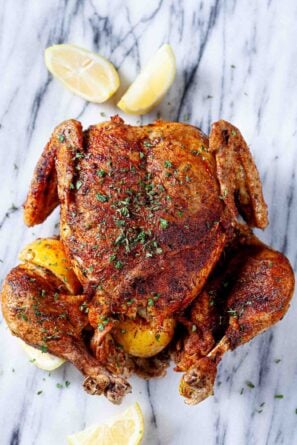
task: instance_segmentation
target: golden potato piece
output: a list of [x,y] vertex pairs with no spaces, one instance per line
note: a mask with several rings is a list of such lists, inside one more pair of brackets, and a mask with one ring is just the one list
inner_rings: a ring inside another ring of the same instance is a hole
[[116,341],[120,344],[126,352],[134,356],[146,358],[151,357],[157,354],[167,346],[173,337],[175,327],[175,323],[174,319],[165,319],[160,327],[146,322],[140,319],[128,319],[120,322],[113,330],[112,334]]
[[62,242],[60,240],[53,238],[45,238],[43,239],[39,238],[26,246],[19,254],[19,259],[24,262],[32,263],[38,266],[41,266],[50,271],[63,282],[71,294],[75,294],[79,292],[80,284],[72,269],[71,263],[66,256]]

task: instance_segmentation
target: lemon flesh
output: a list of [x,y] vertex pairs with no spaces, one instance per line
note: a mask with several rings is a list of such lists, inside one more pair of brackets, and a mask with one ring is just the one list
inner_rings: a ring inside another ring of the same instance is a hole
[[52,74],[63,83],[66,88],[90,102],[101,103],[109,99],[115,92],[118,88],[120,83],[119,77],[117,72],[113,65],[106,59],[98,54],[92,52],[74,45],[66,44],[62,44],[49,47],[45,50],[45,62],[48,69]]
[[95,425],[67,437],[68,443],[70,445],[139,445],[142,441],[144,429],[144,423],[142,411],[138,403],[135,403],[121,414],[108,420],[104,423],[100,425]]
[[28,356],[31,362],[37,367],[46,371],[52,371],[56,369],[62,365],[66,361],[63,359],[55,356],[49,353],[43,353],[42,351],[27,344],[23,341],[19,339],[21,345]]
[[169,44],[164,44],[157,52],[140,73],[123,96],[117,105],[124,112],[131,114],[144,114],[151,110],[156,105],[160,102],[171,86],[174,80],[176,72],[176,65],[174,52]]
[[19,259],[24,262],[28,262],[36,265],[41,266],[50,271],[62,281],[71,294],[76,294],[79,290],[80,284],[72,269],[71,264],[67,257],[62,243],[60,240],[52,238],[45,238],[43,239],[38,239],[27,245],[19,254]]
[[156,355],[164,349],[169,343],[174,335],[175,323],[174,319],[164,319],[162,326],[156,326],[152,323],[142,322],[138,319],[133,320],[128,320],[122,321],[113,329],[112,334],[115,339],[123,348],[126,352],[133,356],[147,358]]

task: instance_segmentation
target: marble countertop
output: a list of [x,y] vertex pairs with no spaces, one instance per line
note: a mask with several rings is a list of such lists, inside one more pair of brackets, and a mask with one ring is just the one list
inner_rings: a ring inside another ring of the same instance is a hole
[[[0,10],[0,59],[1,75],[0,106],[0,176],[1,180],[0,221],[0,238],[1,280],[16,263],[19,250],[26,243],[38,236],[49,236],[56,232],[57,211],[42,225],[29,230],[23,225],[21,205],[24,201],[34,165],[53,127],[62,120],[73,117],[81,120],[85,127],[117,112],[114,103],[142,66],[161,44],[170,42],[176,54],[178,71],[176,80],[168,95],[158,108],[143,118],[124,116],[129,123],[150,122],[159,114],[166,119],[188,121],[208,132],[211,122],[221,118],[229,120],[240,128],[253,152],[263,181],[264,193],[269,206],[270,226],[259,237],[286,254],[296,269],[297,251],[297,179],[295,174],[297,153],[297,3],[293,0],[215,0],[204,1],[186,0],[164,0],[138,1],[96,0],[2,1]],[[220,366],[214,396],[197,406],[187,407],[179,396],[177,387],[180,376],[170,370],[166,378],[147,382],[132,377],[133,391],[119,408],[101,398],[87,395],[81,388],[81,375],[70,365],[65,365],[50,375],[38,369],[28,361],[16,339],[9,332],[4,321],[0,317],[0,445],[39,445],[66,444],[65,436],[118,412],[138,399],[145,416],[146,432],[143,445],[297,445],[297,332],[296,313],[297,305],[294,299],[291,308],[283,321],[248,344],[225,356]],[[43,51],[49,45],[64,42],[74,43],[98,52],[110,59],[119,70],[123,85],[116,97],[107,104],[100,105],[90,104],[70,93],[48,74],[43,59]],[[71,382],[69,388],[57,389],[56,383]],[[255,387],[250,389],[246,381],[251,381]],[[275,394],[282,394],[284,398],[275,398]]]

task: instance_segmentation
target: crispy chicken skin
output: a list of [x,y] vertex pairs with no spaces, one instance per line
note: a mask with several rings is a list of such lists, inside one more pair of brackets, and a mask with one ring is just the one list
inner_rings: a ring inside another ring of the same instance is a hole
[[[4,282],[2,293],[2,304],[4,316],[13,333],[33,345],[42,346],[44,326],[49,332],[48,350],[73,362],[87,378],[84,385],[90,393],[104,393],[111,401],[118,403],[130,388],[125,379],[132,371],[146,378],[164,374],[170,350],[176,362],[176,370],[184,372],[180,392],[190,404],[197,403],[212,393],[217,365],[225,351],[244,343],[276,322],[286,313],[294,286],[294,276],[286,257],[259,242],[251,233],[251,227],[265,228],[268,221],[259,175],[246,143],[238,129],[226,121],[213,123],[209,138],[192,125],[160,121],[138,128],[126,124],[117,116],[108,121],[94,126],[83,132],[81,124],[74,120],[65,121],[55,129],[38,162],[24,208],[24,219],[28,226],[39,224],[60,204],[60,236],[67,254],[82,286],[82,295],[70,297],[53,276],[44,282],[43,271],[24,264],[12,270]],[[113,328],[125,318],[143,319],[158,326],[168,317],[176,319],[177,325],[175,337],[168,348],[150,359],[133,357],[121,350],[113,338]],[[44,311],[44,321],[39,323],[34,312],[36,298]],[[18,306],[27,308],[30,316],[25,320],[18,316]],[[87,344],[82,335],[85,328],[93,335]],[[42,301],[38,291],[42,285],[47,293]],[[58,320],[64,310],[68,322],[62,323]],[[79,313],[82,300],[87,311]],[[63,296],[57,301],[53,296],[57,292]],[[37,283],[29,281],[36,276]],[[225,285],[228,276],[231,284]]]
[[[225,235],[219,223],[223,209],[215,173],[214,158],[208,154],[208,139],[197,129],[188,125],[161,122],[145,127],[130,127],[116,117],[113,121],[93,126],[83,134],[80,124],[73,120],[58,125],[42,157],[47,158],[46,152],[56,153],[56,166],[58,178],[58,191],[61,208],[61,237],[80,280],[89,292],[95,285],[96,293],[90,315],[91,325],[98,326],[98,314],[105,316],[115,312],[133,316],[140,313],[146,317],[166,316],[187,306],[197,295],[221,252],[225,241]],[[31,203],[39,200],[35,184],[39,169],[38,165],[25,208],[25,221],[31,225],[41,220],[36,210],[32,220]],[[147,311],[147,302],[154,292],[161,295],[155,305]],[[38,209],[38,204],[33,204],[34,209]]]
[[263,229],[268,225],[267,205],[264,200],[259,174],[248,147],[239,130],[231,124],[223,120],[213,124],[211,129],[209,142],[210,152],[215,155],[217,176],[220,184],[221,192],[225,203],[233,218],[237,218],[240,213],[250,227],[257,227]]
[[68,295],[62,283],[49,272],[43,268],[34,266],[28,263],[16,267],[9,273],[4,282],[2,292],[2,302],[3,314],[13,334],[18,336],[31,345],[50,352],[71,362],[85,375],[84,387],[90,394],[105,394],[108,399],[115,403],[120,403],[123,396],[130,391],[130,386],[123,378],[112,375],[104,368],[96,360],[87,350],[82,337],[82,330],[87,324],[87,316],[79,309],[85,300],[85,296],[76,296]]
[[[224,261],[218,265],[209,279],[203,291],[191,307],[190,319],[187,323],[188,331],[178,348],[180,352],[173,354],[177,364],[176,371],[186,371],[181,382],[180,391],[189,404],[195,404],[212,394],[218,364],[225,352],[249,341],[254,337],[270,327],[282,318],[288,309],[294,289],[294,274],[288,260],[280,253],[273,250],[262,243],[252,233],[239,236],[234,244],[225,250]],[[192,333],[193,323],[196,329]]]

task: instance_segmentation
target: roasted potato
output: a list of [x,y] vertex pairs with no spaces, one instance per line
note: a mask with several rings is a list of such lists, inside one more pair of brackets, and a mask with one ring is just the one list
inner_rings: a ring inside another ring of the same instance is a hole
[[157,325],[152,323],[149,323],[144,320],[138,318],[134,320],[130,319],[120,321],[112,331],[112,334],[115,339],[123,348],[126,352],[134,356],[146,358],[147,357],[151,357],[157,354],[167,346],[173,337],[175,326],[175,320],[170,318],[165,319],[161,325]]

